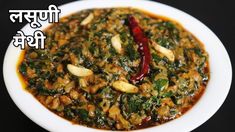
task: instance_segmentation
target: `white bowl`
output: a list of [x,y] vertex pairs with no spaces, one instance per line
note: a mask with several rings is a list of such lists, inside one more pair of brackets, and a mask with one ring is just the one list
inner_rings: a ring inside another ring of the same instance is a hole
[[[199,39],[204,45],[209,55],[210,71],[210,80],[204,94],[194,106],[180,118],[174,120],[159,126],[137,130],[138,131],[144,131],[171,132],[177,130],[177,132],[181,131],[183,132],[192,130],[199,126],[206,121],[217,111],[224,101],[229,91],[232,78],[232,71],[230,59],[222,43],[210,29],[193,17],[179,10],[169,6],[155,2],[134,0],[90,0],[86,1],[76,1],[59,7],[61,10],[61,17],[65,16],[83,9],[93,8],[114,7],[136,7],[158,15],[167,17],[177,21],[182,24],[184,28],[185,28]],[[13,46],[12,42],[11,42],[5,55],[3,67],[4,80],[8,91],[13,100],[23,113],[40,126],[50,131],[65,131],[69,132],[86,131],[104,131],[77,125],[75,125],[51,112],[37,101],[31,94],[23,90],[22,86],[16,72],[16,66],[21,50]],[[33,31],[28,24],[21,29],[26,34],[32,34],[34,30]],[[49,24],[43,21],[42,25],[42,29],[46,28]]]

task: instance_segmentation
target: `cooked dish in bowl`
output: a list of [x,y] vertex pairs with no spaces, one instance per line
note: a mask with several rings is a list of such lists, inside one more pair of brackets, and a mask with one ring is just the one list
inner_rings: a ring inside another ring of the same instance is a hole
[[47,108],[56,114],[74,123],[83,125],[94,128],[113,130],[131,130],[144,128],[159,125],[179,117],[192,107],[197,101],[203,93],[209,79],[209,70],[208,55],[203,46],[193,35],[176,22],[167,18],[154,15],[137,9],[129,8],[108,8],[104,9],[94,9],[84,10],[60,19],[60,22],[53,24],[44,31],[47,37],[44,51],[28,48],[23,52],[19,63],[18,70],[27,90]]

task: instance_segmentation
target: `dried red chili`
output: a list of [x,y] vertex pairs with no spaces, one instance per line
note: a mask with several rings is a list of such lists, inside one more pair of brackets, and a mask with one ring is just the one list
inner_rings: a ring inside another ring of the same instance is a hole
[[151,57],[150,51],[148,45],[149,41],[147,37],[144,34],[144,33],[138,23],[134,17],[130,15],[128,18],[129,27],[134,38],[134,40],[138,45],[138,52],[140,53],[141,57],[141,68],[139,72],[134,76],[132,76],[130,80],[134,83],[137,83],[143,79],[148,73],[150,68],[149,65]]

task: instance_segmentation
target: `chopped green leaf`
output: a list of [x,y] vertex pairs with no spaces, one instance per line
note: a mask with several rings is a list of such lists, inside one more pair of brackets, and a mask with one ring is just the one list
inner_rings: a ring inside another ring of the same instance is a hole
[[144,101],[138,96],[135,95],[131,97],[128,103],[129,105],[129,109],[131,113],[134,112],[138,112],[140,110],[141,106],[141,103]]
[[202,52],[200,48],[195,48],[193,49],[196,54],[200,57],[204,57],[203,56]]
[[84,109],[77,109],[75,110],[76,114],[80,117],[78,118],[81,118],[81,120],[86,120],[88,117],[88,111]]
[[153,82],[155,83],[153,85],[155,90],[162,91],[167,87],[168,87],[169,82],[168,79],[159,79]]
[[26,75],[27,68],[26,63],[22,63],[19,68],[20,73],[23,73],[21,74]]
[[126,51],[127,55],[130,59],[132,61],[139,58],[139,54],[134,48],[133,44],[129,43],[126,47]]
[[75,117],[75,115],[71,109],[70,107],[66,107],[64,110],[65,117],[69,119],[71,119]]
[[173,93],[174,92],[170,91],[168,92],[167,92],[163,94],[162,95],[163,98],[171,97],[173,94]]
[[155,62],[159,63],[161,60],[161,58],[156,54],[152,54],[152,57]]
[[42,88],[39,88],[37,89],[39,94],[42,95],[48,95],[46,96],[50,95],[54,95],[60,92],[54,89],[50,90],[52,89],[49,89],[41,87]]
[[169,49],[172,47],[173,47],[173,45],[169,39],[164,37],[161,37],[157,39],[157,43],[166,48]]

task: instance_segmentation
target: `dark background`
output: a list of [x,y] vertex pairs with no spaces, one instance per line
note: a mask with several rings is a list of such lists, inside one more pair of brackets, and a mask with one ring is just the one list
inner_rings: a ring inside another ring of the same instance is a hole
[[[235,9],[232,2],[234,0],[155,0],[157,1],[174,7],[184,11],[189,14],[195,17],[201,21],[206,25],[220,38],[227,50],[230,56],[232,63],[234,63],[234,54],[233,50],[235,50]],[[69,2],[73,0],[61,1],[63,0],[0,0],[0,58],[0,62],[3,63],[4,54],[12,38],[16,33],[16,31],[20,30],[26,23],[18,24],[13,24],[9,19],[8,9],[47,9],[49,4],[61,5]],[[47,131],[34,123],[21,112],[16,106],[11,99],[6,89],[3,79],[2,73],[0,73],[0,129],[10,131]],[[228,96],[226,100],[222,106],[215,115],[211,118],[205,123],[198,128],[194,130],[194,132],[221,131],[235,131],[235,115],[234,113],[235,109],[234,104],[235,100],[234,79]],[[2,72],[2,65],[1,63],[1,71]]]

